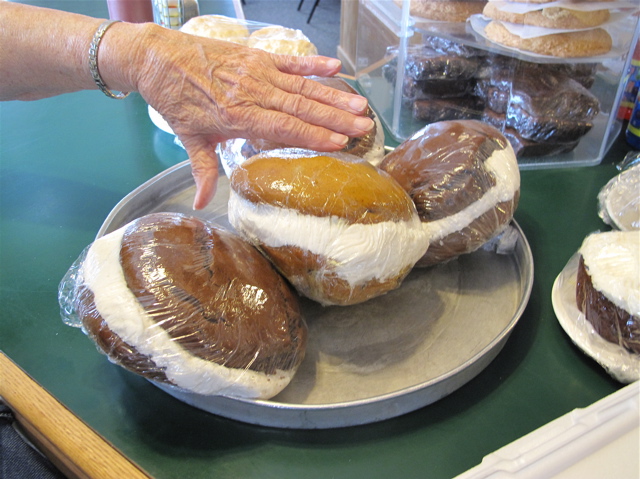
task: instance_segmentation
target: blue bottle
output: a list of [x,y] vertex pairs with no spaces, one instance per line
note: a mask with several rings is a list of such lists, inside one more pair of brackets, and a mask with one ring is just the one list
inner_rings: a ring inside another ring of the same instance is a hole
[[638,92],[635,102],[634,107],[628,122],[626,133],[626,139],[629,144],[636,150],[640,150],[640,92]]

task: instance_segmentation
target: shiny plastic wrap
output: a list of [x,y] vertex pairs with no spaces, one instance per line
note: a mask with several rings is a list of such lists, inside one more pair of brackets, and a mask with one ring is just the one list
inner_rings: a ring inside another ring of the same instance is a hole
[[593,129],[593,121],[601,109],[600,100],[588,90],[595,82],[597,63],[536,63],[509,56],[492,53],[441,37],[424,34],[422,44],[406,46],[404,65],[398,66],[398,47],[387,48],[386,62],[382,67],[383,77],[393,85],[399,77],[398,72],[402,68],[401,106],[412,113],[412,119],[427,124],[441,121],[471,119],[484,121],[500,130],[511,144],[518,158],[543,157],[571,152],[585,135]]
[[237,235],[200,219],[176,213],[154,213],[142,217],[117,230],[95,240],[72,266],[60,285],[59,298],[63,319],[67,324],[81,328],[111,361],[143,377],[197,394],[266,399],[276,395],[289,383],[305,354],[307,329],[301,314],[297,296],[286,282],[256,249]]
[[[474,90],[476,74],[481,65],[482,54],[480,50],[472,49],[462,51],[450,48],[445,51],[428,45],[412,45],[407,48],[407,57],[404,64],[403,98],[406,103],[415,100],[434,98],[455,98],[471,94]],[[389,46],[387,53],[388,62],[383,66],[383,76],[391,83],[395,83],[398,69],[398,48]]]
[[228,41],[267,51],[272,53],[299,56],[317,55],[317,48],[302,31],[278,25],[273,25],[218,15],[201,15],[191,19],[180,28],[181,32],[204,37]]
[[[590,315],[603,315],[603,322],[611,321],[608,326],[603,325],[604,330],[609,332],[619,324],[621,317],[616,310],[616,306],[595,289],[592,281],[588,279],[588,273],[584,266],[581,253],[577,252],[570,259],[554,282],[552,292],[552,300],[554,311],[561,326],[577,347],[603,367],[617,381],[627,384],[640,380],[640,355],[620,345],[617,341],[613,342],[601,336],[592,323],[579,308],[584,308],[590,311]],[[589,304],[588,308],[582,305],[585,298]],[[636,298],[638,293],[638,285],[636,279]],[[615,309],[599,309],[607,306]],[[627,262],[625,270],[632,264]],[[622,336],[615,332],[616,337]],[[613,279],[618,281],[619,276]],[[580,274],[579,269],[584,270]],[[580,280],[580,288],[577,287]],[[598,235],[603,233],[593,233]],[[585,288],[589,289],[588,293]]]
[[[217,152],[227,176],[231,176],[231,172],[235,167],[256,154],[272,150],[290,147],[284,144],[265,140],[232,139],[218,144]],[[382,124],[373,109],[369,107],[366,115],[374,120],[375,126],[369,133],[361,137],[351,138],[345,147],[341,151],[364,159],[374,165],[379,165],[384,156],[385,133]],[[337,77],[309,77],[320,84],[351,93],[357,94],[356,90],[349,85],[344,79]]]
[[610,180],[601,190],[598,195],[599,213],[604,222],[620,230],[626,231],[631,230],[640,230],[640,162],[625,169],[619,174]]
[[592,234],[585,239],[579,251],[580,256],[577,274],[576,299],[579,309],[601,337],[636,354],[640,354],[640,231],[612,231]]
[[519,170],[514,152],[506,138],[495,128],[474,120],[436,122],[425,127],[386,156],[380,167],[392,176],[408,193],[415,203],[424,228],[430,238],[430,245],[424,256],[418,261],[417,266],[429,266],[456,258],[462,254],[473,252],[503,231],[512,219],[519,200],[520,182]]
[[428,246],[428,239],[411,199],[401,187],[385,173],[362,159],[344,153],[322,154],[306,150],[284,149],[270,151],[254,156],[234,169],[230,178],[229,220],[236,230],[261,250],[300,293],[322,304],[346,305],[359,303],[397,288]]
[[561,73],[555,73],[550,68],[526,66],[531,64],[519,63],[515,70],[505,69],[494,70],[485,77],[478,80],[476,89],[479,96],[484,99],[492,113],[505,115],[503,121],[506,126],[514,129],[524,138],[535,141],[556,142],[565,142],[575,140],[586,134],[593,127],[592,120],[600,112],[600,104],[598,99],[578,82]]

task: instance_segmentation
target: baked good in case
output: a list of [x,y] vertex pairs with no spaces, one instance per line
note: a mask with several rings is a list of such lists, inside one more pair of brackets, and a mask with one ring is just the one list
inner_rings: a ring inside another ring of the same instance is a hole
[[576,81],[563,74],[548,68],[519,67],[520,63],[512,72],[498,70],[477,81],[476,91],[488,106],[483,115],[484,120],[495,126],[503,125],[514,130],[525,139],[538,142],[563,143],[575,141],[586,134],[593,127],[593,120],[600,111],[599,99]]
[[519,199],[520,179],[517,161],[512,148],[506,139],[496,128],[476,120],[460,120],[434,123],[423,128],[387,155],[380,168],[389,173],[407,191],[416,205],[421,221],[430,238],[429,248],[416,265],[422,267],[434,265],[474,251],[502,232],[511,221]]
[[611,231],[591,234],[584,241],[579,250],[580,256],[577,275],[576,298],[578,308],[600,336],[610,342],[616,344],[636,354],[640,354],[640,231]]
[[397,288],[427,248],[428,240],[412,201],[404,190],[388,175],[362,159],[347,154],[321,154],[304,150],[285,149],[270,151],[254,156],[233,170],[230,180],[229,220],[236,230],[261,250],[301,294],[324,305],[348,305],[362,302]]
[[110,360],[139,375],[198,394],[267,399],[275,395],[289,383],[304,356],[307,330],[299,308],[297,296],[261,254],[237,235],[196,218],[174,213],[155,213],[143,217],[95,241],[88,249],[81,263],[71,302],[84,330]]
[[[481,13],[487,0],[411,0],[410,7],[410,11],[411,15],[433,20],[451,22],[464,22],[472,15]],[[401,0],[396,0],[396,3],[402,4]]]
[[542,8],[524,13],[517,13],[500,9],[496,2],[489,1],[485,6],[482,14],[492,19],[511,23],[556,29],[580,29],[591,28],[604,24],[610,17],[610,13],[608,9],[593,10],[579,10],[555,6]]
[[483,31],[488,39],[501,45],[542,55],[566,58],[595,56],[608,53],[612,47],[612,39],[608,32],[602,28],[596,28],[585,30],[568,31],[529,38],[521,37],[509,31],[501,22],[493,20],[489,22]]

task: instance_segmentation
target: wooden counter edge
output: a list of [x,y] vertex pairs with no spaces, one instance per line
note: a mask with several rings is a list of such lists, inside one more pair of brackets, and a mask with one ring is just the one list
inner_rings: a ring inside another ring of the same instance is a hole
[[68,477],[74,479],[148,479],[152,478],[139,468],[57,400],[0,350],[0,396],[12,410],[28,438]]

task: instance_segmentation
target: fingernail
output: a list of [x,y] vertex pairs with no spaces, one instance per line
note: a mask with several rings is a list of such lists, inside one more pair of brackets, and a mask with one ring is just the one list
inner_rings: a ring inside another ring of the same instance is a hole
[[335,133],[330,136],[330,141],[335,144],[341,147],[345,147],[350,139],[347,136],[340,134]]
[[329,69],[336,69],[341,68],[341,61],[337,59],[332,59],[334,58],[327,60],[326,65]]
[[362,131],[368,132],[369,131],[373,128],[374,124],[373,120],[371,118],[367,117],[359,117],[354,121],[354,126],[358,129]]
[[355,111],[359,112],[364,111],[367,106],[368,102],[366,98],[362,97],[353,97],[349,102],[349,107]]

